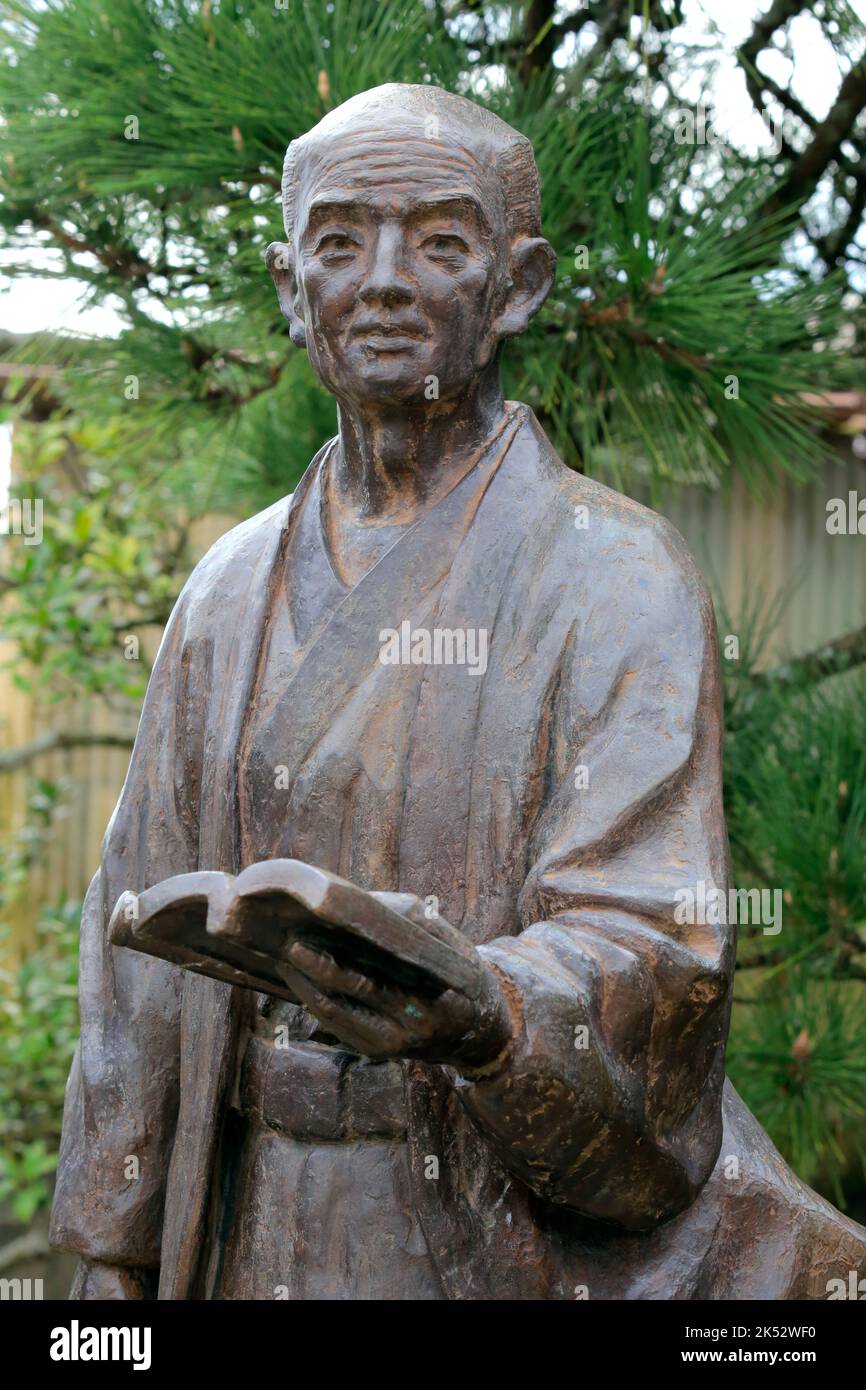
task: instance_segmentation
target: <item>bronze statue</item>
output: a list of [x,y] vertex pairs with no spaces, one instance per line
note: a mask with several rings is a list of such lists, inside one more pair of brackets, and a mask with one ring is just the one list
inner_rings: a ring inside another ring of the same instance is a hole
[[431,87],[387,85],[346,102],[288,148],[283,187],[287,242],[270,246],[267,257],[291,334],[339,405],[339,433],[313,460],[295,494],[231,531],[201,560],[176,604],[153,673],[127,778],[83,912],[80,984],[82,1035],[68,1090],[52,1239],[82,1256],[74,1298],[342,1299],[827,1298],[832,1280],[866,1272],[866,1233],[797,1181],[723,1076],[735,949],[730,926],[680,922],[677,894],[699,883],[727,892],[729,871],[722,803],[720,694],[712,604],[680,537],[662,518],[563,466],[527,406],[502,401],[498,368],[504,339],[522,333],[552,287],[555,255],[541,235],[536,167],[527,139],[475,104]]

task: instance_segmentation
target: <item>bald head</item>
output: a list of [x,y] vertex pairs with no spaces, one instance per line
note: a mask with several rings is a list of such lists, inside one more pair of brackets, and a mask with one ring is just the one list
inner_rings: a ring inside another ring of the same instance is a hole
[[330,161],[358,155],[367,161],[376,160],[384,176],[397,170],[411,181],[414,163],[428,171],[432,162],[439,165],[442,173],[480,187],[491,231],[500,226],[508,238],[540,236],[540,203],[538,177],[531,143],[493,113],[472,102],[436,87],[390,83],[357,95],[327,114],[316,126],[290,144],[284,162],[282,189],[284,220],[290,242],[294,234],[299,186],[327,174]]

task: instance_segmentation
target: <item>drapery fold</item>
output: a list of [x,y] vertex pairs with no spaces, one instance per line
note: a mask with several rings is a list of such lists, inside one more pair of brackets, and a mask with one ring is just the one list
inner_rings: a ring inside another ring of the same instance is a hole
[[[662,519],[562,467],[528,410],[512,409],[498,445],[328,613],[311,617],[322,550],[293,540],[318,481],[322,451],[294,496],[225,536],[196,568],[176,605],[154,668],[128,775],[82,915],[81,1043],[69,1080],[52,1240],[106,1262],[160,1269],[160,1298],[200,1296],[220,1238],[209,1212],[223,1116],[236,1074],[236,1041],[251,996],[107,943],[107,917],[119,894],[198,867],[236,872],[254,859],[295,852],[372,888],[436,898],[440,913],[473,940],[503,984],[515,1024],[512,1045],[491,1070],[462,1076],[436,1065],[406,1064],[415,1207],[448,1297],[572,1297],[576,1281],[615,1296],[718,1296],[763,1219],[756,1193],[769,1192],[786,1223],[789,1258],[762,1265],[763,1287],[799,1288],[807,1259],[825,1271],[864,1260],[863,1234],[795,1181],[743,1106],[722,1088],[734,945],[730,928],[678,923],[675,895],[698,884],[727,889],[728,860],[721,799],[721,724],[713,615],[705,589],[678,536]],[[458,664],[387,668],[378,660],[378,633],[407,619],[443,629],[484,630],[490,658],[482,676]],[[739,1187],[718,1179],[726,1143],[736,1149],[743,1175]],[[303,625],[276,606],[308,586]]]

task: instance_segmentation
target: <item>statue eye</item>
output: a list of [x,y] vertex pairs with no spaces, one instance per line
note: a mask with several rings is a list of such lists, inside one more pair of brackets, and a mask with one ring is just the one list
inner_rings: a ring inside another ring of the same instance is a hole
[[452,256],[464,254],[468,251],[468,247],[461,237],[454,234],[438,233],[427,238],[424,244],[424,249],[430,254],[442,256]]
[[341,253],[351,251],[356,243],[348,234],[334,232],[323,235],[316,246],[316,253],[331,252]]

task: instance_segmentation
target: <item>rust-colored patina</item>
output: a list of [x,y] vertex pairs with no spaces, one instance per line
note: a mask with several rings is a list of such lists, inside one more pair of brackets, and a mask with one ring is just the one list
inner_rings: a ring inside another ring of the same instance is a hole
[[[82,1037],[69,1085],[52,1239],[83,1256],[73,1292],[79,1298],[341,1299],[827,1298],[830,1280],[866,1273],[866,1233],[797,1181],[723,1076],[735,947],[732,926],[679,921],[682,890],[729,888],[722,801],[720,692],[712,604],[679,536],[658,516],[563,466],[527,406],[502,401],[498,368],[504,339],[522,333],[552,286],[555,257],[540,231],[537,176],[529,142],[480,107],[432,88],[389,85],[346,102],[288,150],[284,183],[287,236],[267,257],[291,334],[339,405],[339,433],[313,460],[295,494],[227,534],[198,565],[174,608],[151,680],[129,772],[84,909],[80,984]],[[193,873],[143,900],[154,921],[135,921],[137,894]],[[308,864],[334,875],[313,902]],[[240,892],[249,882],[260,886],[260,918]]]

